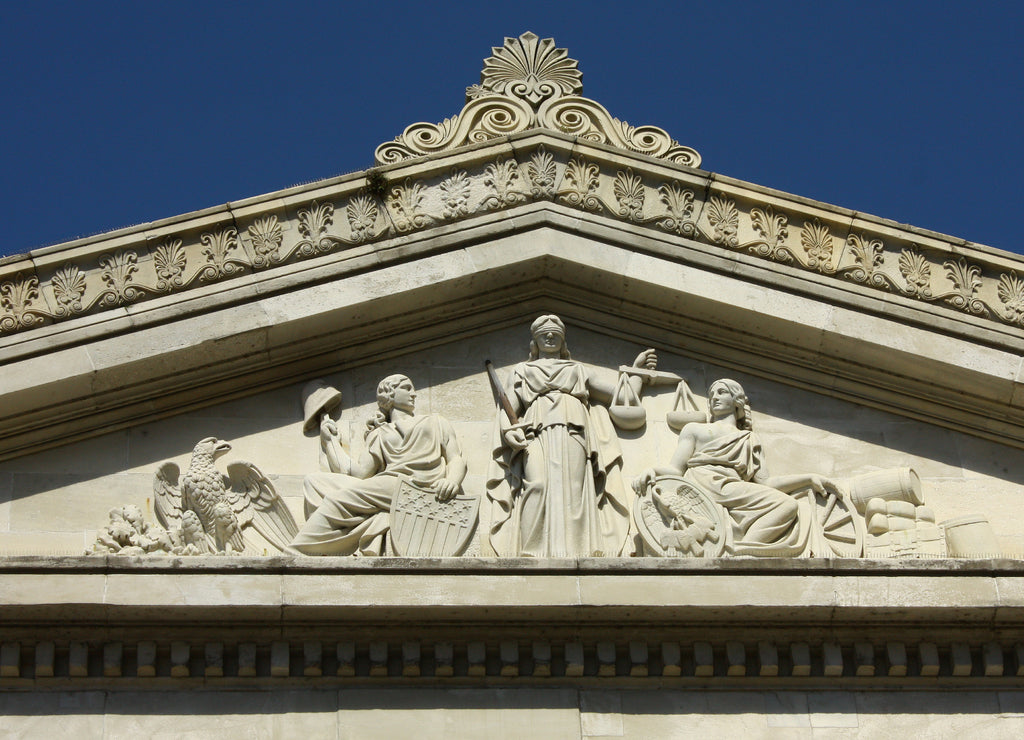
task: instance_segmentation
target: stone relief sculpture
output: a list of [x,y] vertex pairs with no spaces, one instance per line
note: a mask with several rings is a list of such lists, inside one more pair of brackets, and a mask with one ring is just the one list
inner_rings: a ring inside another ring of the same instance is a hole
[[990,557],[999,552],[998,541],[984,516],[968,516],[937,524],[934,512],[924,504],[919,476],[910,468],[884,469],[844,479],[832,479],[814,474],[768,477],[761,446],[752,429],[750,406],[743,388],[737,382],[722,378],[709,387],[707,419],[697,421],[694,400],[682,381],[677,392],[676,407],[668,416],[668,426],[681,431],[675,452],[668,466],[647,469],[633,483],[637,495],[633,511],[645,555],[675,557],[714,557],[736,555],[786,557]]
[[[812,473],[769,477],[745,392],[736,381],[715,381],[707,392],[707,413],[679,375],[656,370],[655,350],[642,351],[631,366],[619,366],[618,382],[607,382],[570,356],[563,321],[547,314],[533,322],[529,359],[515,366],[505,387],[486,362],[503,408],[496,423],[486,496],[491,512],[489,543],[500,557],[728,557],[995,557],[1001,549],[987,517],[975,514],[937,523],[934,511],[924,504],[919,476],[910,468],[891,468],[835,479]],[[231,446],[212,436],[199,441],[183,476],[174,462],[163,463],[153,478],[158,525],[147,523],[138,505],[114,507],[87,554],[126,556],[256,554],[282,550],[291,554],[438,557],[474,554],[480,497],[462,492],[468,468],[452,426],[442,415],[415,415],[416,390],[408,376],[391,374],[377,385],[377,414],[367,422],[363,452],[355,456],[332,415],[340,409],[341,393],[318,379],[303,388],[304,429],[319,429],[320,472],[304,478],[306,523],[298,527],[268,479],[251,463],[233,462],[224,475],[214,464]],[[630,508],[621,472],[623,461],[615,429],[638,430],[647,422],[640,391],[664,383],[677,384],[666,425],[680,434],[670,463],[646,470],[632,482],[637,495]]]
[[109,522],[98,532],[96,540],[87,555],[98,555],[117,554],[129,556],[139,556],[151,554],[193,554],[188,551],[188,546],[180,532],[172,533],[158,526],[147,523],[140,508],[134,505],[126,505],[109,510]]
[[[709,421],[688,423],[680,434],[678,446],[668,466],[646,470],[633,484],[638,496],[637,517],[648,525],[640,528],[641,534],[655,552],[701,556],[707,553],[772,556],[797,556],[807,548],[810,529],[800,516],[798,503],[789,493],[808,488],[825,497],[840,497],[840,492],[833,481],[814,474],[778,477],[767,476],[760,444],[752,432],[749,403],[741,385],[725,378],[713,383],[708,393]],[[671,528],[657,528],[653,510],[670,514]],[[715,508],[707,503],[723,508],[728,518],[715,515]],[[665,477],[673,479],[675,486],[666,485]]]
[[321,459],[327,461],[330,471],[308,475],[304,481],[306,521],[289,546],[291,552],[308,555],[458,555],[464,552],[476,527],[478,499],[462,495],[462,483],[468,470],[451,424],[441,415],[415,416],[416,391],[411,380],[402,374],[385,377],[377,387],[378,412],[367,424],[364,452],[355,460],[344,449],[337,424],[325,413],[320,422]]
[[215,465],[215,460],[231,449],[230,444],[215,437],[208,437],[199,441],[194,449],[188,470],[180,478],[177,463],[165,462],[158,470],[154,479],[155,508],[159,522],[171,532],[179,532],[183,547],[197,551],[184,554],[223,553],[228,554],[262,549],[255,543],[247,543],[245,529],[251,527],[276,549],[283,549],[297,532],[297,524],[269,481],[255,465],[247,462],[231,462],[226,476]]
[[[616,388],[601,381],[581,363],[572,360],[566,342],[565,324],[555,315],[543,315],[532,323],[529,360],[516,365],[504,390],[511,407],[509,413],[499,414],[493,448],[493,463],[486,493],[492,509],[490,542],[495,552],[503,556],[551,557],[616,556],[627,550],[629,515],[626,493],[621,476],[622,456],[607,409],[598,404],[611,404]],[[635,360],[634,367],[653,371],[658,361],[653,350],[645,350]],[[639,374],[626,379],[637,398],[644,379]]]

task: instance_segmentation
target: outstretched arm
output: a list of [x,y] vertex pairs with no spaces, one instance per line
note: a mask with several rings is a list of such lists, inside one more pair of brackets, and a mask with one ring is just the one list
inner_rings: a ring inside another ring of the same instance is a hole
[[633,482],[633,488],[638,495],[644,495],[648,487],[657,477],[667,475],[679,475],[683,474],[696,448],[696,428],[694,424],[687,424],[680,433],[677,446],[668,466],[660,467],[653,467],[646,470]]
[[[611,403],[615,392],[615,383],[610,383],[592,374],[588,379],[588,389],[593,399],[605,404]],[[655,370],[657,366],[657,357],[656,352],[652,347],[640,353],[632,363],[632,367]],[[636,375],[630,375],[627,380],[635,394],[640,396],[645,379]]]
[[831,479],[815,474],[798,474],[794,475],[770,477],[763,481],[764,485],[786,493],[793,493],[802,489],[811,488],[817,493],[824,495],[832,494],[837,496],[839,492],[835,483]]

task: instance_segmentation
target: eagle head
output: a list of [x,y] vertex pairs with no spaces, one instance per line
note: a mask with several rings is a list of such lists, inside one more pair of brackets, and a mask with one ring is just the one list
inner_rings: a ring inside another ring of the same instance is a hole
[[199,441],[194,448],[193,453],[194,456],[205,457],[212,459],[217,459],[231,449],[230,444],[215,437],[208,437]]

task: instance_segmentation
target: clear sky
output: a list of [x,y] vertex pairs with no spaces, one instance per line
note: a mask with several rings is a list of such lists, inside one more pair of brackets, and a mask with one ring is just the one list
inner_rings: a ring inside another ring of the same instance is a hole
[[1004,249],[1023,253],[1021,189],[1012,179],[1024,170],[1024,4],[1008,2],[559,2],[396,3],[382,2],[50,2],[0,3],[0,190],[3,218],[0,254],[12,254],[81,236],[174,215],[372,166],[374,148],[417,120],[437,122],[458,112],[491,47],[528,29],[567,48],[583,72],[584,93],[630,124],[655,124],[702,154],[705,169]]

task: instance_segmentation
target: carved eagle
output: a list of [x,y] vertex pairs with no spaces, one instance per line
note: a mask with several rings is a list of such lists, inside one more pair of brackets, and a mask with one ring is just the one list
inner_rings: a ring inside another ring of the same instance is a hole
[[243,530],[250,525],[273,545],[283,550],[297,534],[298,528],[291,514],[271,483],[254,464],[246,462],[229,463],[226,476],[215,465],[215,460],[231,449],[230,443],[208,436],[196,443],[188,469],[179,481],[179,467],[169,460],[159,467],[154,477],[155,510],[160,523],[169,530],[195,530],[200,525],[209,549],[218,552],[243,552],[246,548]]

